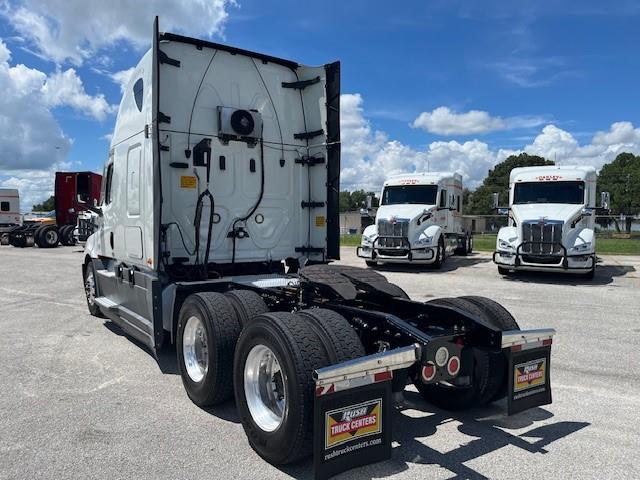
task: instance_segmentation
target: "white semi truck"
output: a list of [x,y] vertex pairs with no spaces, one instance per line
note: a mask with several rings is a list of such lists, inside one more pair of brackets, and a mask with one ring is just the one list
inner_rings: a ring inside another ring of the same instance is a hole
[[507,396],[509,413],[551,402],[548,368],[553,329],[522,331],[507,311],[489,299],[478,297],[440,299],[426,303],[409,300],[403,291],[372,270],[330,264],[328,260],[339,259],[340,65],[335,63],[314,67],[206,41],[159,32],[156,19],[152,48],[135,68],[124,91],[104,175],[102,201],[97,207],[86,206],[98,215],[98,230],[88,238],[82,268],[87,304],[93,316],[106,316],[155,353],[166,344],[175,344],[177,365],[188,397],[202,407],[234,399],[250,445],[261,457],[274,464],[290,463],[314,453],[321,476],[391,455],[391,390],[399,392],[412,382],[427,400],[447,408],[469,408]]
[[461,216],[463,191],[461,174],[446,172],[428,172],[393,176],[384,182],[374,224],[367,227],[363,232],[361,244],[357,249],[357,255],[365,260],[367,265],[373,267],[381,263],[403,263],[430,264],[439,269],[447,257],[456,253],[467,255],[472,252],[473,240],[471,233],[464,229]]
[[[509,189],[509,208],[499,208],[494,193],[494,205],[503,214],[508,215],[508,225],[499,230],[493,259],[502,275],[506,275],[513,271],[523,270],[536,271],[556,271],[581,274],[593,279],[596,267],[596,248],[595,225],[596,203],[596,173],[594,167],[578,166],[539,166],[513,169],[510,174]],[[604,210],[608,208],[608,192],[603,192],[601,196]]]

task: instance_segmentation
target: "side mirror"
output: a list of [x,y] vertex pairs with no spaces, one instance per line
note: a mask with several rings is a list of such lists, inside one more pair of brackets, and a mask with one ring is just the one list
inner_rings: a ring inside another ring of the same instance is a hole
[[601,205],[602,209],[607,210],[609,210],[610,198],[610,193],[608,192],[603,192],[605,191],[601,192]]
[[86,203],[82,195],[78,194],[76,198],[77,203],[80,204],[85,205]]
[[371,195],[367,195],[366,198],[366,206],[367,210],[370,210],[372,207],[372,197]]
[[497,212],[499,216],[500,215],[505,216],[509,214],[509,209],[507,208],[497,208]]
[[492,194],[492,208],[494,209],[498,209],[499,205],[499,193],[495,192],[493,193]]
[[[95,198],[93,201],[93,207],[92,205],[88,205],[86,201],[83,199],[81,195],[77,195],[77,203],[87,210],[95,213],[102,217],[103,213],[101,208],[97,206],[97,201]],[[70,209],[70,213],[71,211],[73,209]]]
[[581,212],[581,215],[586,217],[594,215],[593,214],[593,210],[589,208],[583,208]]

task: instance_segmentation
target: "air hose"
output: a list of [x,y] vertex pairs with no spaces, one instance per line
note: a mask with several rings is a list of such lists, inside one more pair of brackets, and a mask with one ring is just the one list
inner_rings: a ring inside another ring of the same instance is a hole
[[209,189],[211,165],[211,154],[210,139],[202,139],[194,148],[194,157],[199,157],[198,149],[202,151],[203,156],[206,156],[205,164],[206,168],[206,189],[199,194],[196,204],[196,208],[194,220],[195,234],[195,248],[196,254],[195,265],[197,266],[200,262],[200,236],[202,213],[205,198],[209,199],[210,207],[208,228],[206,249],[202,266],[201,276],[206,280],[208,277],[208,265],[214,218],[214,213],[215,203],[214,198]]

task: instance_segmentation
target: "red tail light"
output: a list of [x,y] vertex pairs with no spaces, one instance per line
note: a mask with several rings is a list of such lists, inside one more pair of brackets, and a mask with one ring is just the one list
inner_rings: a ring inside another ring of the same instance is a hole
[[432,362],[428,362],[427,365],[423,366],[421,373],[423,381],[426,382],[432,381],[435,376],[437,370],[435,364]]
[[452,356],[449,360],[447,364],[447,370],[449,374],[449,375],[453,376],[457,375],[460,369],[460,361],[459,357],[455,356]]

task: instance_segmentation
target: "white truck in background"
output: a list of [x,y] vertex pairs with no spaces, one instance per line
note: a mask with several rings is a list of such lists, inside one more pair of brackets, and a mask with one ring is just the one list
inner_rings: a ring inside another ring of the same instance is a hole
[[[509,185],[509,208],[498,208],[497,194],[494,194],[494,206],[501,214],[508,215],[508,226],[499,229],[493,260],[502,276],[518,270],[541,271],[556,271],[581,274],[589,278],[593,278],[596,266],[595,214],[596,210],[596,170],[591,166],[538,166],[517,168],[511,170]],[[601,195],[603,210],[608,208],[609,194],[603,191]]]
[[404,263],[427,264],[440,268],[447,257],[456,253],[467,255],[472,252],[473,240],[471,233],[464,229],[461,216],[463,191],[461,174],[446,172],[430,172],[426,173],[403,174],[391,177],[384,182],[374,224],[367,227],[363,232],[361,244],[357,249],[357,255],[365,260],[367,265],[373,267],[381,263]]
[[16,189],[0,189],[0,245],[9,245],[9,240],[8,231],[21,224],[20,206],[19,191]]

